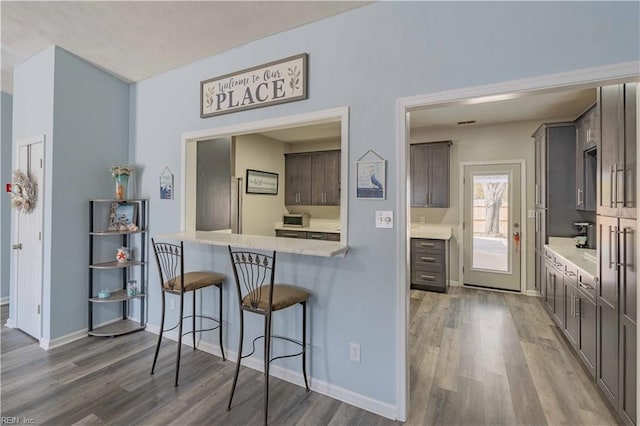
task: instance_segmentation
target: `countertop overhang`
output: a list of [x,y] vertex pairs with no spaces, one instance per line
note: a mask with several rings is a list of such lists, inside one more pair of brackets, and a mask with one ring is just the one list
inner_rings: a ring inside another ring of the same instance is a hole
[[338,242],[301,239],[239,234],[235,234],[212,231],[193,231],[158,235],[154,238],[160,239],[181,241],[218,246],[230,246],[233,248],[241,248],[304,255],[324,257],[333,257],[337,256],[344,257],[348,251],[348,247]]
[[413,224],[411,225],[410,236],[412,238],[439,239],[440,240],[450,240],[452,236],[452,227],[444,225],[431,225],[423,224],[417,225]]

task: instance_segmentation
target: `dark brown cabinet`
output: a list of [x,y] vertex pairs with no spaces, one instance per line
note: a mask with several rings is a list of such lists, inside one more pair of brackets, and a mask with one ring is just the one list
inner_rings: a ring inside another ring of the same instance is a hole
[[577,285],[577,269],[571,264],[564,264],[564,274],[563,278],[565,302],[564,307],[565,316],[564,317],[563,331],[572,345],[577,348],[579,346],[580,334],[580,318],[579,295]]
[[326,232],[305,231],[291,230],[276,230],[276,237],[292,238],[307,239],[319,240],[332,241],[340,242],[340,233]]
[[285,154],[285,205],[311,205],[311,156],[308,152],[301,154]]
[[285,205],[340,205],[340,150],[285,154]]
[[575,197],[577,210],[592,211],[596,211],[596,184],[597,162],[598,124],[598,108],[594,105],[576,120],[576,145],[575,152],[576,156],[575,160],[576,164],[576,182]]
[[448,244],[445,240],[425,239],[416,238],[411,240],[411,288],[446,293],[448,290],[449,273]]
[[600,121],[600,137],[598,151],[598,198],[597,213],[603,215],[636,218],[636,197],[635,193],[636,183],[636,83],[600,87],[598,98]]
[[340,150],[335,151],[327,151],[311,153],[311,205],[340,205]]
[[442,208],[448,208],[450,204],[449,198],[450,150],[451,142],[439,142],[416,144],[410,145],[411,197],[411,207],[417,207]]
[[577,349],[579,355],[587,369],[595,379],[596,361],[596,349],[597,345],[596,332],[597,328],[596,317],[595,291],[596,287],[595,279],[581,272],[579,274],[579,284],[578,298],[576,303],[576,307],[579,317],[579,337]]
[[619,252],[616,258],[619,269],[620,319],[619,350],[619,387],[620,402],[619,411],[621,416],[627,424],[636,424],[636,394],[637,390],[636,377],[637,360],[636,355],[637,343],[636,339],[637,319],[637,273],[635,265],[637,256],[636,247],[636,220],[620,218],[619,223]]

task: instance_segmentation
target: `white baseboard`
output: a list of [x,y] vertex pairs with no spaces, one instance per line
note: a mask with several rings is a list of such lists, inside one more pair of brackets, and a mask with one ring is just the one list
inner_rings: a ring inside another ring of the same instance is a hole
[[462,287],[462,285],[459,281],[449,280],[449,285],[451,286],[458,287]]
[[[319,379],[315,379],[309,376],[309,387],[313,391],[387,418],[393,420],[397,418],[397,407],[391,404],[385,403],[340,387]],[[303,375],[299,372],[275,365],[270,366],[270,375],[293,384],[303,387],[304,383]],[[260,372],[263,372],[263,359],[255,357],[249,357],[242,360],[242,365]],[[207,342],[200,341],[198,344],[198,349],[216,356],[220,356],[221,352],[218,345]],[[234,362],[237,358],[237,352],[226,349],[225,353],[227,360]],[[177,341],[177,332],[173,329],[172,331],[163,333],[163,337],[169,338],[170,340]],[[155,334],[159,334],[159,326],[148,323],[145,330]],[[192,338],[183,338],[182,343],[192,348]]]
[[539,297],[540,295],[539,291],[528,289],[522,292],[523,295],[535,297]]
[[5,324],[6,327],[11,328],[16,328],[16,324],[14,320],[12,318],[8,318]]
[[[81,339],[88,336],[88,328],[83,329],[79,330],[57,338],[51,340],[46,338],[42,338],[38,341],[41,348],[47,351],[67,344]],[[122,320],[120,318],[116,318],[99,324],[94,325],[94,328],[105,326],[109,324],[117,322]]]
[[5,296],[0,298],[0,306],[3,305],[9,304],[10,298],[9,300],[9,296]]

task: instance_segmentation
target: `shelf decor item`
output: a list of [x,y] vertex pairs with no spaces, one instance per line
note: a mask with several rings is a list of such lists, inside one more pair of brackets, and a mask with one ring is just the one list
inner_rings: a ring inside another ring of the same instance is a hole
[[121,247],[117,249],[116,258],[117,262],[125,262],[129,260],[130,258],[130,252],[129,248],[125,247]]
[[116,231],[120,232],[125,231],[134,232],[138,230],[137,223],[137,213],[138,203],[132,202],[123,202],[115,201],[111,203],[111,212],[110,210],[108,229],[110,231]]
[[[356,161],[356,177],[357,199],[382,200],[386,199],[386,163],[384,159],[372,150],[369,150]],[[375,158],[367,160],[365,158],[370,154]]]
[[110,171],[115,181],[115,199],[120,200],[126,199],[128,182],[130,175],[134,172],[134,167],[131,165],[115,165],[110,167]]
[[11,187],[11,205],[19,211],[27,213],[31,211],[35,207],[36,197],[36,192],[35,183],[26,174],[19,170],[13,170],[13,179]]
[[160,199],[166,199],[168,200],[173,199],[173,174],[169,168],[165,167],[162,172],[160,176]]

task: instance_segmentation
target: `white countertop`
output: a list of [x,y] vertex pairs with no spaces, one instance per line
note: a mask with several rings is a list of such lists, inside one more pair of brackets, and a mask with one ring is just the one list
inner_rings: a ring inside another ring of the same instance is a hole
[[296,227],[284,226],[282,222],[275,223],[275,230],[303,231],[310,232],[337,233],[341,233],[340,222],[338,221],[334,221],[315,219],[311,219],[308,227]]
[[544,246],[550,249],[565,260],[573,264],[585,272],[595,277],[597,276],[597,263],[591,259],[597,259],[596,249],[584,249],[576,247],[573,238],[550,237],[548,242],[550,243]]
[[317,256],[322,257],[345,256],[348,250],[347,246],[342,245],[338,242],[324,241],[304,239],[284,238],[265,236],[235,234],[213,231],[209,232],[205,231],[195,231],[170,234],[159,235],[155,238],[162,239],[173,240],[220,246],[230,246],[236,248],[243,248],[295,254]]
[[452,236],[452,227],[445,225],[411,224],[411,238],[425,238],[430,239],[449,240]]

